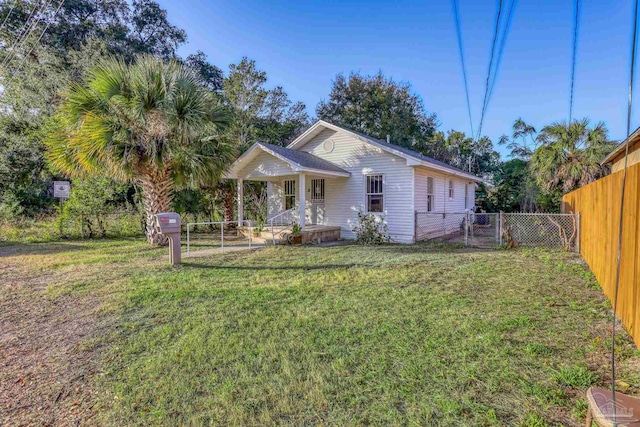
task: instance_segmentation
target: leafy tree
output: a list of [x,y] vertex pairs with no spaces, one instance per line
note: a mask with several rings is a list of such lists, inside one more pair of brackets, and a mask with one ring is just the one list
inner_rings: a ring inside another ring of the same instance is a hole
[[132,15],[129,24],[131,31],[128,36],[128,41],[131,47],[131,53],[147,53],[157,55],[167,59],[175,57],[175,53],[179,45],[185,43],[187,39],[185,31],[170,24],[167,18],[167,12],[163,9],[153,0],[133,0],[132,4],[133,8]]
[[204,86],[212,92],[219,92],[222,90],[224,78],[222,70],[216,66],[208,62],[205,53],[198,50],[196,54],[188,55],[185,61],[186,65],[194,71],[198,75],[201,77]]
[[600,161],[612,150],[615,144],[608,140],[608,132],[603,122],[598,123],[594,128],[589,128],[589,120],[586,118],[581,120],[575,120],[568,124],[564,122],[556,122],[543,128],[536,139],[540,145],[533,153],[531,161],[531,170],[539,185],[547,191],[559,189],[568,192],[585,185],[609,173],[608,167],[601,165]]
[[498,166],[500,162],[499,154],[494,150],[492,141],[487,136],[483,137],[478,140],[466,136],[464,132],[451,130],[446,133],[440,131],[436,133],[425,148],[426,154],[451,165],[470,172],[480,176],[489,177]]
[[[47,206],[51,199],[46,195],[47,183],[56,177],[47,169],[43,154],[43,125],[61,102],[60,94],[71,82],[80,81],[89,69],[108,54],[116,54],[130,62],[138,51],[151,52],[173,57],[177,45],[184,41],[184,36],[166,20],[166,12],[150,1],[136,2],[133,8],[124,0],[66,0],[56,15],[57,2],[45,3],[34,0],[17,0],[0,3],[0,21],[5,23],[0,34],[0,61],[3,65],[0,69],[0,183],[11,182],[0,188],[0,201],[5,202],[11,200],[15,213],[34,214]],[[22,41],[21,36],[32,11],[34,27]],[[154,34],[145,41],[145,35]],[[46,26],[47,31],[39,38]]]
[[69,199],[64,204],[62,210],[62,215],[58,220],[61,224],[72,218],[81,219],[83,229],[89,238],[96,237],[106,237],[106,230],[105,223],[107,215],[112,213],[121,205],[128,188],[127,184],[117,182],[107,177],[93,177],[91,178],[74,180]]
[[528,125],[522,118],[519,118],[514,121],[511,140],[508,135],[502,135],[499,141],[499,145],[505,145],[511,150],[510,157],[526,160],[530,159],[534,151],[537,147],[538,143],[536,139],[536,129],[532,126]]
[[55,167],[72,176],[106,175],[120,181],[134,181],[141,185],[146,217],[146,235],[150,243],[165,244],[167,239],[157,233],[154,223],[154,215],[170,208],[173,192],[176,187],[212,183],[221,176],[224,167],[232,161],[234,150],[220,135],[229,120],[210,92],[204,89],[193,72],[174,60],[166,62],[147,56],[141,56],[132,66],[116,60],[105,61],[92,70],[85,85],[73,84],[54,121],[46,143],[48,147],[47,155]]
[[[257,69],[255,62],[245,57],[237,64],[232,64],[229,68],[229,73],[223,84],[223,96],[225,104],[233,111],[233,117],[228,135],[241,153],[254,143],[260,141],[278,145],[286,145],[290,142],[309,125],[309,118],[304,104],[300,102],[293,103],[281,86],[270,90],[266,88],[267,77],[265,72]],[[219,183],[215,190],[217,198],[222,201],[224,208],[224,218],[228,221],[232,220],[234,212],[235,184],[228,179]],[[250,186],[248,191],[261,191],[260,187]]]
[[426,153],[428,142],[435,133],[437,122],[435,114],[428,114],[420,97],[412,92],[411,87],[408,83],[399,83],[380,72],[373,76],[365,76],[352,72],[348,77],[338,74],[333,82],[329,99],[318,104],[316,111],[318,118],[384,140],[389,134],[392,143]]

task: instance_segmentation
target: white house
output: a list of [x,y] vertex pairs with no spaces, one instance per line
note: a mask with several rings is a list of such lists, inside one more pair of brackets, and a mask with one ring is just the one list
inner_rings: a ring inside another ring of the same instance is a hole
[[359,211],[374,213],[386,222],[391,240],[403,243],[415,242],[415,212],[447,213],[473,209],[475,204],[475,185],[482,179],[462,170],[418,153],[321,120],[313,125],[286,148],[257,142],[232,165],[226,178],[238,179],[238,220],[243,221],[242,187],[245,180],[267,181],[268,221],[289,218],[299,223],[303,230],[338,229],[341,238],[349,239],[356,238],[353,229],[357,224]]

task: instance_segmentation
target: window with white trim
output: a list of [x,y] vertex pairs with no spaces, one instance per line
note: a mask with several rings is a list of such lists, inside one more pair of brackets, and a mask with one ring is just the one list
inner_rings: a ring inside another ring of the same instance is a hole
[[454,197],[454,184],[453,180],[449,180],[448,192],[449,194],[449,199],[453,199]]
[[432,212],[435,208],[434,204],[435,200],[434,191],[434,181],[433,177],[427,177],[427,212]]
[[285,210],[291,209],[295,207],[296,199],[296,180],[284,180],[284,192]]
[[379,175],[365,175],[366,185],[366,204],[367,212],[383,212],[384,208],[383,180],[383,175],[379,174]]
[[324,201],[325,195],[325,179],[311,179],[311,201]]

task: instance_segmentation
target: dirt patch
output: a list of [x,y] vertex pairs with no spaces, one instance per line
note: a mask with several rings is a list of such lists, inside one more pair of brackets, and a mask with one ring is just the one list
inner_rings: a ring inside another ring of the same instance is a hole
[[102,317],[98,319],[96,312],[99,302],[95,297],[62,296],[54,299],[46,296],[46,287],[51,281],[61,279],[48,272],[36,272],[25,269],[5,258],[0,273],[0,425],[25,425],[68,426],[93,424],[94,412],[90,379],[97,372],[96,346],[87,345],[110,320]]

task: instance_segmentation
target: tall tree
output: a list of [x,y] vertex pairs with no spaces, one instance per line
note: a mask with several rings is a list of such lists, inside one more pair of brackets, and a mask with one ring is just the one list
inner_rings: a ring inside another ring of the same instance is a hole
[[147,56],[141,56],[132,66],[116,60],[105,61],[91,71],[86,85],[74,84],[66,96],[46,141],[48,148],[47,155],[55,167],[72,176],[107,175],[122,181],[135,181],[141,185],[146,217],[146,232],[149,243],[164,244],[167,240],[158,233],[154,224],[154,214],[169,210],[174,189],[178,186],[213,184],[233,158],[234,149],[220,136],[229,119],[210,92],[202,87],[198,78],[191,70],[174,60],[166,62]]
[[201,51],[197,51],[196,54],[189,54],[185,60],[186,65],[199,75],[204,86],[213,92],[219,92],[222,90],[224,78],[222,70],[218,67],[208,62],[206,54]]
[[491,139],[485,136],[477,140],[467,136],[464,132],[451,130],[446,133],[438,131],[425,147],[424,153],[446,163],[477,175],[489,177],[500,163],[499,153],[495,151]]
[[510,157],[516,158],[528,161],[531,157],[538,144],[536,137],[537,133],[535,128],[527,124],[522,118],[517,118],[513,124],[511,138],[506,135],[502,135],[499,140],[499,145],[505,145],[511,150]]
[[88,69],[109,54],[115,54],[131,62],[136,52],[150,52],[174,57],[176,47],[185,40],[183,32],[169,23],[165,11],[152,1],[140,1],[130,6],[126,0],[74,0],[43,2],[36,0],[13,0],[0,3],[0,21],[4,23],[0,36],[0,85],[0,183],[9,181],[11,185],[0,185],[0,206],[10,198],[17,210],[25,213],[34,212],[46,205],[46,182],[54,178],[45,166],[42,141],[42,126],[62,100],[58,94],[73,81],[80,81]]
[[408,83],[397,82],[380,72],[373,76],[365,76],[353,72],[347,77],[341,74],[334,79],[328,101],[322,100],[316,108],[316,113],[319,118],[344,127],[367,134],[380,139],[385,139],[388,134],[394,144],[420,151],[425,151],[429,140],[434,134],[437,126],[436,116],[426,112],[422,99],[414,93]]
[[531,160],[531,169],[539,185],[546,190],[560,189],[564,192],[568,192],[596,180],[609,172],[609,168],[599,163],[615,146],[608,138],[608,132],[604,123],[600,122],[590,129],[588,118],[580,120],[575,120],[570,123],[562,122],[556,122],[543,128],[537,137],[537,141],[540,145],[533,154]]
[[[233,118],[228,133],[230,138],[236,145],[239,151],[242,152],[258,141],[279,145],[287,145],[309,125],[309,118],[304,104],[300,102],[292,102],[282,87],[266,88],[267,78],[266,72],[258,69],[254,61],[244,57],[239,63],[230,65],[228,75],[223,82],[223,96],[225,105],[229,107],[233,113]],[[223,203],[225,220],[229,221],[233,219],[234,209],[235,186],[229,181],[222,181],[216,190],[218,197]],[[260,191],[260,187],[251,187],[249,191]]]

